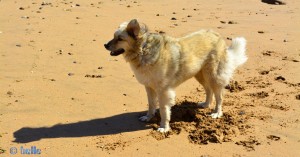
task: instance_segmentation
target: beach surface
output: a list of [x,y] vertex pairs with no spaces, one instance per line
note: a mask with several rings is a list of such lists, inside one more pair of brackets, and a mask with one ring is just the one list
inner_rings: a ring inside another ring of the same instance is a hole
[[[101,156],[162,156],[179,157],[183,156],[198,157],[297,157],[300,153],[300,21],[300,0],[290,0],[283,4],[270,4],[257,0],[213,0],[209,1],[197,0],[182,1],[178,0],[100,0],[48,0],[44,1],[34,0],[0,0],[0,156],[22,156],[29,153],[33,156],[74,156],[78,157]],[[109,41],[120,24],[131,19],[137,19],[148,25],[151,32],[162,32],[173,37],[180,37],[202,29],[211,29],[220,33],[229,45],[234,37],[244,36],[247,40],[247,48],[248,62],[237,69],[230,84],[225,89],[223,109],[225,115],[219,119],[212,119],[209,115],[214,107],[214,104],[207,109],[196,108],[196,104],[205,100],[205,91],[195,79],[190,79],[177,88],[176,104],[172,109],[171,133],[161,134],[155,131],[159,122],[159,116],[155,117],[151,123],[138,122],[138,117],[144,115],[147,108],[147,97],[143,86],[136,81],[128,63],[121,56],[113,57],[102,46]]]

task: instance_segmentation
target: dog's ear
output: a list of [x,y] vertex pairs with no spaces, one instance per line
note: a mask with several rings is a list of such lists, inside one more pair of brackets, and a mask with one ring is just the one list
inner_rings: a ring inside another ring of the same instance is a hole
[[148,28],[147,25],[143,24],[145,23],[140,23],[140,34],[142,35],[148,32]]
[[135,19],[134,19],[130,21],[127,26],[126,30],[128,34],[134,38],[137,38],[139,36],[140,30],[141,29],[139,24],[137,20]]

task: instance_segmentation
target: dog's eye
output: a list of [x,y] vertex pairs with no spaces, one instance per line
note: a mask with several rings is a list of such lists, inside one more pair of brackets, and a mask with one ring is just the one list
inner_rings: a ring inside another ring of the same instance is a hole
[[119,41],[123,41],[123,39],[121,38],[116,39]]

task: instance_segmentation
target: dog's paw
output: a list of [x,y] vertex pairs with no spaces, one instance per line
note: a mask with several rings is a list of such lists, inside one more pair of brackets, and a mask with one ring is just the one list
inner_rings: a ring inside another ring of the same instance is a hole
[[138,119],[143,122],[149,122],[150,121],[152,117],[151,117],[147,115],[143,116]]
[[202,103],[198,103],[198,106],[202,108],[208,108],[209,107],[209,103],[205,102],[200,102]]
[[169,129],[171,128],[161,128],[161,127],[157,129],[158,132],[165,133],[171,130]]
[[221,118],[223,114],[222,112],[216,112],[218,113],[213,113],[212,112],[211,117],[215,119],[216,118]]

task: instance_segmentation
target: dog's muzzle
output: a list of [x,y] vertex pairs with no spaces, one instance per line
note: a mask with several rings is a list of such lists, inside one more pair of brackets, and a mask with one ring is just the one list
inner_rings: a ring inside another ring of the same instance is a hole
[[[114,51],[111,51],[110,54],[112,56],[117,56],[125,52],[126,51],[122,48],[118,49]],[[111,50],[108,48],[110,47],[109,44],[104,44],[104,46],[107,50]]]

